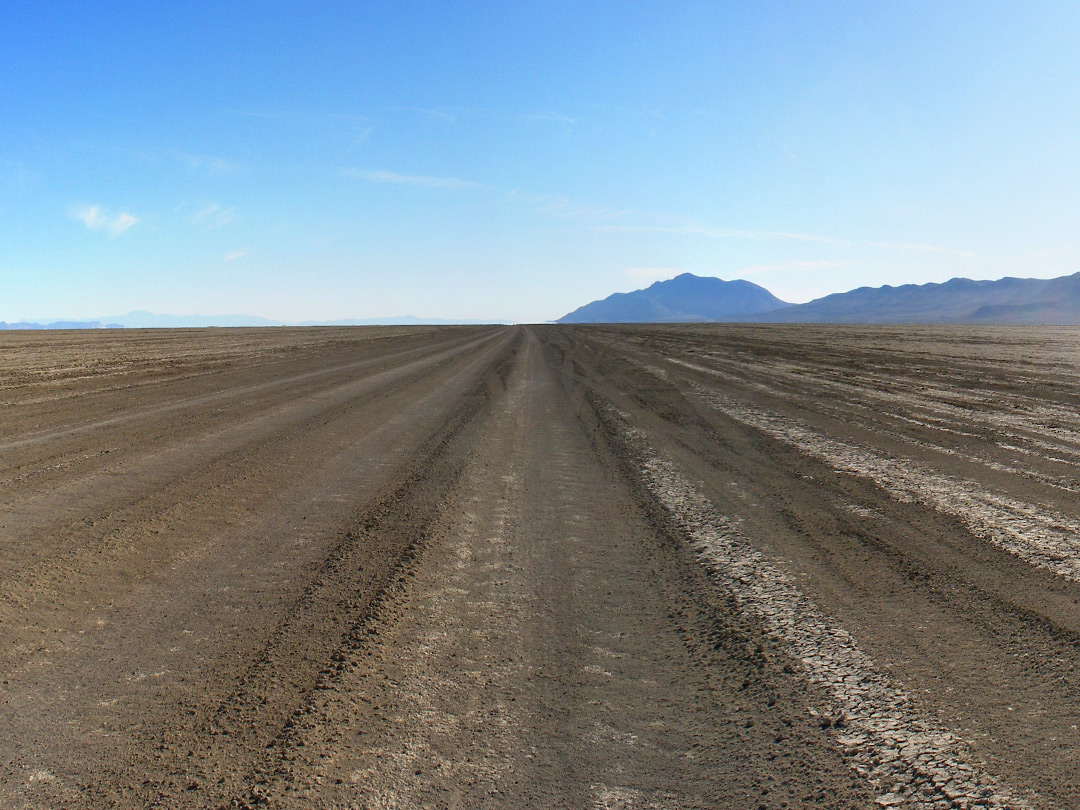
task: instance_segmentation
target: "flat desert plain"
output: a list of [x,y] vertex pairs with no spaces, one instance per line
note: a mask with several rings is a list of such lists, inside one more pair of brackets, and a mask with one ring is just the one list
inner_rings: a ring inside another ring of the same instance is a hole
[[844,808],[1072,808],[1080,805],[1080,337],[1078,329],[761,326],[578,327],[541,326],[0,333],[0,807],[9,808]]

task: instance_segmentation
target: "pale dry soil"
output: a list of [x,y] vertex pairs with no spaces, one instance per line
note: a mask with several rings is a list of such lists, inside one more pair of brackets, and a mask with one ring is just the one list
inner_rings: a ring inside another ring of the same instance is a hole
[[1080,332],[1069,330],[722,326],[612,327],[550,326],[0,333],[0,723],[0,806],[15,808],[467,808],[1075,807],[1079,805],[1080,521],[1073,470],[1080,459]]

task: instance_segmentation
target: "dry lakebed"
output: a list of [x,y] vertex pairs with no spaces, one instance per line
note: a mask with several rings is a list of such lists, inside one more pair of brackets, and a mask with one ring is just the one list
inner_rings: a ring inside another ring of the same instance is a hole
[[1080,329],[720,325],[545,326],[0,331],[0,807],[7,808],[748,808],[1077,808],[1080,791]]

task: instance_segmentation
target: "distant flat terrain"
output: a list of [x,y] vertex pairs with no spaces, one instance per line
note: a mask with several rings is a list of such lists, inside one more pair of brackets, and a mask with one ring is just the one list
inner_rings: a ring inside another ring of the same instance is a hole
[[392,327],[0,333],[0,723],[0,806],[14,808],[357,808],[1074,807],[1080,804],[1080,505],[1080,329],[675,324],[671,326]]

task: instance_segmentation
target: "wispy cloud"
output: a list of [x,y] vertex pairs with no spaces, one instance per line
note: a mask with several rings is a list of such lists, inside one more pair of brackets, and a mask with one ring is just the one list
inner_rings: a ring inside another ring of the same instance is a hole
[[95,230],[105,227],[108,220],[98,206],[83,206],[73,209],[71,213],[72,218],[82,222],[90,229]]
[[566,196],[541,194],[528,194],[513,190],[506,193],[506,199],[509,203],[522,205],[544,215],[562,219],[573,219],[596,225],[596,227],[617,229],[619,226],[606,226],[601,224],[634,213],[627,210],[613,209],[600,206],[590,206],[581,204]]
[[576,119],[564,114],[551,111],[543,111],[541,112],[526,114],[520,116],[523,120],[530,121],[541,122],[546,121],[560,123],[576,123]]
[[433,108],[411,107],[391,107],[386,109],[389,113],[402,113],[418,115],[439,120],[448,125],[452,125],[456,123],[461,115],[462,110],[453,108]]
[[462,120],[487,120],[514,123],[544,123],[573,124],[577,122],[575,118],[557,111],[545,110],[530,112],[511,112],[481,108],[457,107],[437,107],[433,108],[411,107],[388,107],[388,112],[420,115],[441,121],[451,126]]
[[193,171],[200,171],[212,174],[223,174],[241,171],[244,167],[238,162],[219,157],[178,152],[176,158]]
[[789,240],[838,245],[850,245],[855,243],[848,240],[827,236],[812,234],[785,232],[757,231],[728,230],[721,232],[721,236],[729,238],[759,239],[766,240],[772,239]]
[[567,196],[546,194],[532,194],[513,190],[507,191],[494,185],[454,177],[405,174],[386,170],[363,170],[355,168],[341,170],[341,176],[368,182],[407,185],[440,190],[463,191],[482,191],[491,192],[487,200],[493,204],[522,207],[550,218],[579,221],[596,226],[633,213],[632,211],[584,205]]
[[405,174],[382,170],[369,170],[347,169],[342,173],[347,177],[378,183],[386,183],[408,185],[435,189],[450,190],[487,190],[493,188],[488,184],[451,177],[445,177]]
[[215,202],[207,205],[189,216],[189,222],[208,230],[222,227],[234,221],[237,217],[236,208],[232,206],[226,208]]
[[123,233],[139,222],[138,218],[128,212],[121,212],[113,216],[98,206],[84,206],[74,207],[70,212],[70,216],[74,219],[81,222],[90,230],[105,230],[115,237]]
[[250,255],[250,250],[234,250],[226,253],[221,257],[224,262],[232,262]]
[[123,212],[112,218],[107,227],[113,236],[117,236],[136,224],[139,220],[134,216],[125,212]]

